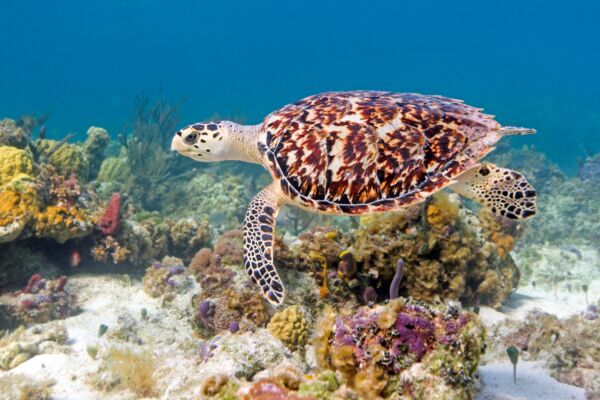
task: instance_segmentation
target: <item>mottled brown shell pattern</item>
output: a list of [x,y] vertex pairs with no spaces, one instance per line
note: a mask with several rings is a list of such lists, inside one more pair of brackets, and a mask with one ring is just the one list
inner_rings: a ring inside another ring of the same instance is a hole
[[311,96],[282,108],[265,118],[259,143],[259,149],[273,176],[285,194],[303,206],[324,212],[338,214],[360,214],[368,212],[387,211],[415,203],[453,182],[454,178],[477,163],[479,159],[493,149],[493,145],[499,138],[500,125],[479,109],[445,97],[372,91],[353,91],[349,92],[330,92]]

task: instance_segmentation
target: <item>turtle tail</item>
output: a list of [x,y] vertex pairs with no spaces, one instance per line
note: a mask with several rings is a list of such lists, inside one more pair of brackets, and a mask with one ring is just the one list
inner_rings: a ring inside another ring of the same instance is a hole
[[535,134],[537,130],[528,128],[520,127],[506,126],[501,128],[497,131],[502,135],[522,135]]

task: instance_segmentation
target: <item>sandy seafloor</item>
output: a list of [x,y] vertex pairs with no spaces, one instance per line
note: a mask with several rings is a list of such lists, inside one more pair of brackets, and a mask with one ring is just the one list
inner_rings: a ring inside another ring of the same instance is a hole
[[[56,381],[52,389],[53,398],[58,400],[133,399],[133,395],[112,392],[107,395],[94,390],[85,382],[97,371],[98,362],[90,358],[85,350],[88,345],[97,345],[108,338],[98,338],[98,328],[100,324],[117,325],[119,316],[140,314],[142,308],[146,308],[149,320],[139,329],[141,338],[147,343],[152,343],[152,351],[160,360],[159,379],[168,381],[174,392],[200,386],[201,379],[220,370],[224,373],[230,366],[225,363],[217,366],[210,362],[201,364],[176,348],[194,335],[189,322],[175,316],[180,314],[161,306],[159,301],[146,295],[140,282],[131,281],[126,275],[94,275],[80,274],[72,277],[68,283],[78,294],[82,312],[63,321],[69,336],[68,349],[65,353],[37,355],[10,371],[0,371],[0,378],[21,375],[36,381],[50,379]],[[550,377],[549,373],[539,363],[522,361],[518,365],[518,376],[516,385],[512,380],[512,365],[508,362],[488,362],[479,368],[482,386],[477,398],[481,400],[536,399],[585,399],[583,389],[561,383]],[[537,309],[554,314],[562,318],[580,312],[585,308],[585,301],[580,294],[559,292],[558,297],[553,293],[527,287],[523,287],[511,295],[509,301],[499,311],[484,307],[479,311],[485,326],[490,327],[507,319],[523,319],[529,310]],[[592,282],[589,293],[600,293],[600,282]],[[184,307],[191,297],[185,296],[180,299],[180,304],[175,303],[171,307]],[[252,346],[253,339],[249,337],[248,345]],[[162,398],[170,398],[169,391]]]

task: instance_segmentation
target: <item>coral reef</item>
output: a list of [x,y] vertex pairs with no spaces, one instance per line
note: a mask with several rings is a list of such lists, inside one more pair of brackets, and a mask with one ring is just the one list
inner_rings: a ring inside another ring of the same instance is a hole
[[11,286],[24,284],[34,274],[39,273],[49,278],[53,278],[61,274],[58,267],[49,259],[47,255],[36,246],[29,243],[19,242],[10,242],[12,243],[0,244],[0,287],[6,288]]
[[190,287],[191,283],[182,260],[178,258],[166,256],[159,262],[155,262],[147,269],[143,279],[144,291],[152,297],[161,297],[165,301],[171,301],[177,293],[183,292]]
[[[1,147],[0,154],[1,181],[0,186],[0,243],[12,241],[22,236],[32,236],[54,239],[61,243],[73,238],[79,238],[90,234],[95,224],[94,210],[89,208],[92,204],[85,205],[79,202],[80,198],[90,195],[82,190],[76,175],[71,175],[67,178],[51,165],[44,165],[38,168],[37,177],[34,168],[34,162],[25,151],[12,147]],[[60,155],[59,150],[52,155]]]
[[170,251],[184,259],[189,261],[196,251],[210,244],[212,240],[212,233],[208,221],[204,219],[198,220],[191,218],[186,218],[178,220],[166,220],[169,232],[169,247]]
[[597,248],[586,245],[555,246],[547,244],[531,244],[526,248],[519,251],[516,259],[522,267],[523,278],[525,282],[556,292],[560,290],[565,292],[580,291],[583,285],[591,281],[600,279],[600,255]]
[[388,298],[395,274],[398,260],[403,260],[402,279],[398,282],[397,294],[431,302],[439,300],[459,300],[467,305],[481,304],[499,307],[518,284],[519,272],[509,253],[522,233],[521,226],[497,220],[483,211],[478,215],[463,206],[457,195],[440,192],[424,204],[394,213],[368,215],[361,217],[359,228],[342,234],[331,228],[322,228],[301,234],[298,243],[282,253],[275,253],[277,261],[287,267],[312,272],[320,283],[326,267],[338,269],[325,274],[329,283],[328,290],[322,294],[328,295],[331,302],[343,302],[352,296],[358,303],[364,303],[366,298],[374,300]]
[[[203,171],[192,178],[178,189],[165,193],[163,211],[168,215],[172,215],[179,218],[189,216],[191,212],[206,216],[213,228],[221,232],[228,229],[237,228],[243,219],[250,199],[245,186],[241,177],[224,173],[220,171],[212,173],[208,171]],[[183,208],[178,205],[185,204]]]
[[8,146],[0,146],[0,187],[6,188],[10,187],[16,183],[15,181],[22,180],[20,179],[31,177],[33,173],[33,162],[24,150]]
[[57,319],[63,319],[73,314],[76,310],[74,295],[70,294],[65,288],[67,281],[66,276],[62,276],[55,280],[47,280],[38,274],[34,274],[30,278],[26,287],[22,290],[18,291],[13,294],[8,294],[1,297],[1,303],[8,308],[12,318],[21,323],[42,323]]
[[326,315],[325,322],[320,322],[314,344],[320,368],[335,370],[341,373],[345,384],[365,398],[387,397],[397,393],[413,398],[436,398],[442,394],[449,398],[471,398],[475,390],[475,375],[480,356],[484,349],[484,331],[475,314],[463,313],[453,306],[435,308],[418,303],[412,303],[398,298],[387,305],[373,308],[364,307],[350,315],[339,315],[332,321],[331,315]]
[[203,367],[206,371],[211,371],[211,375],[216,375],[223,374],[229,377],[244,378],[249,379],[260,371],[270,368],[281,363],[290,352],[281,342],[277,340],[265,329],[259,329],[254,332],[248,332],[224,335],[216,340],[212,339],[208,342],[213,345],[210,358],[201,359]]

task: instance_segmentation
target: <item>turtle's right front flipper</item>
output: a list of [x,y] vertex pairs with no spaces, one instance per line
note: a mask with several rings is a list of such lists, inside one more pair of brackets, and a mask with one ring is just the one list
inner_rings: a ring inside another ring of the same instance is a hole
[[249,276],[261,289],[263,295],[272,305],[278,305],[283,302],[284,290],[282,282],[273,264],[273,254],[274,232],[276,218],[280,208],[277,195],[274,189],[274,184],[271,184],[255,196],[251,202],[244,221],[244,266]]

